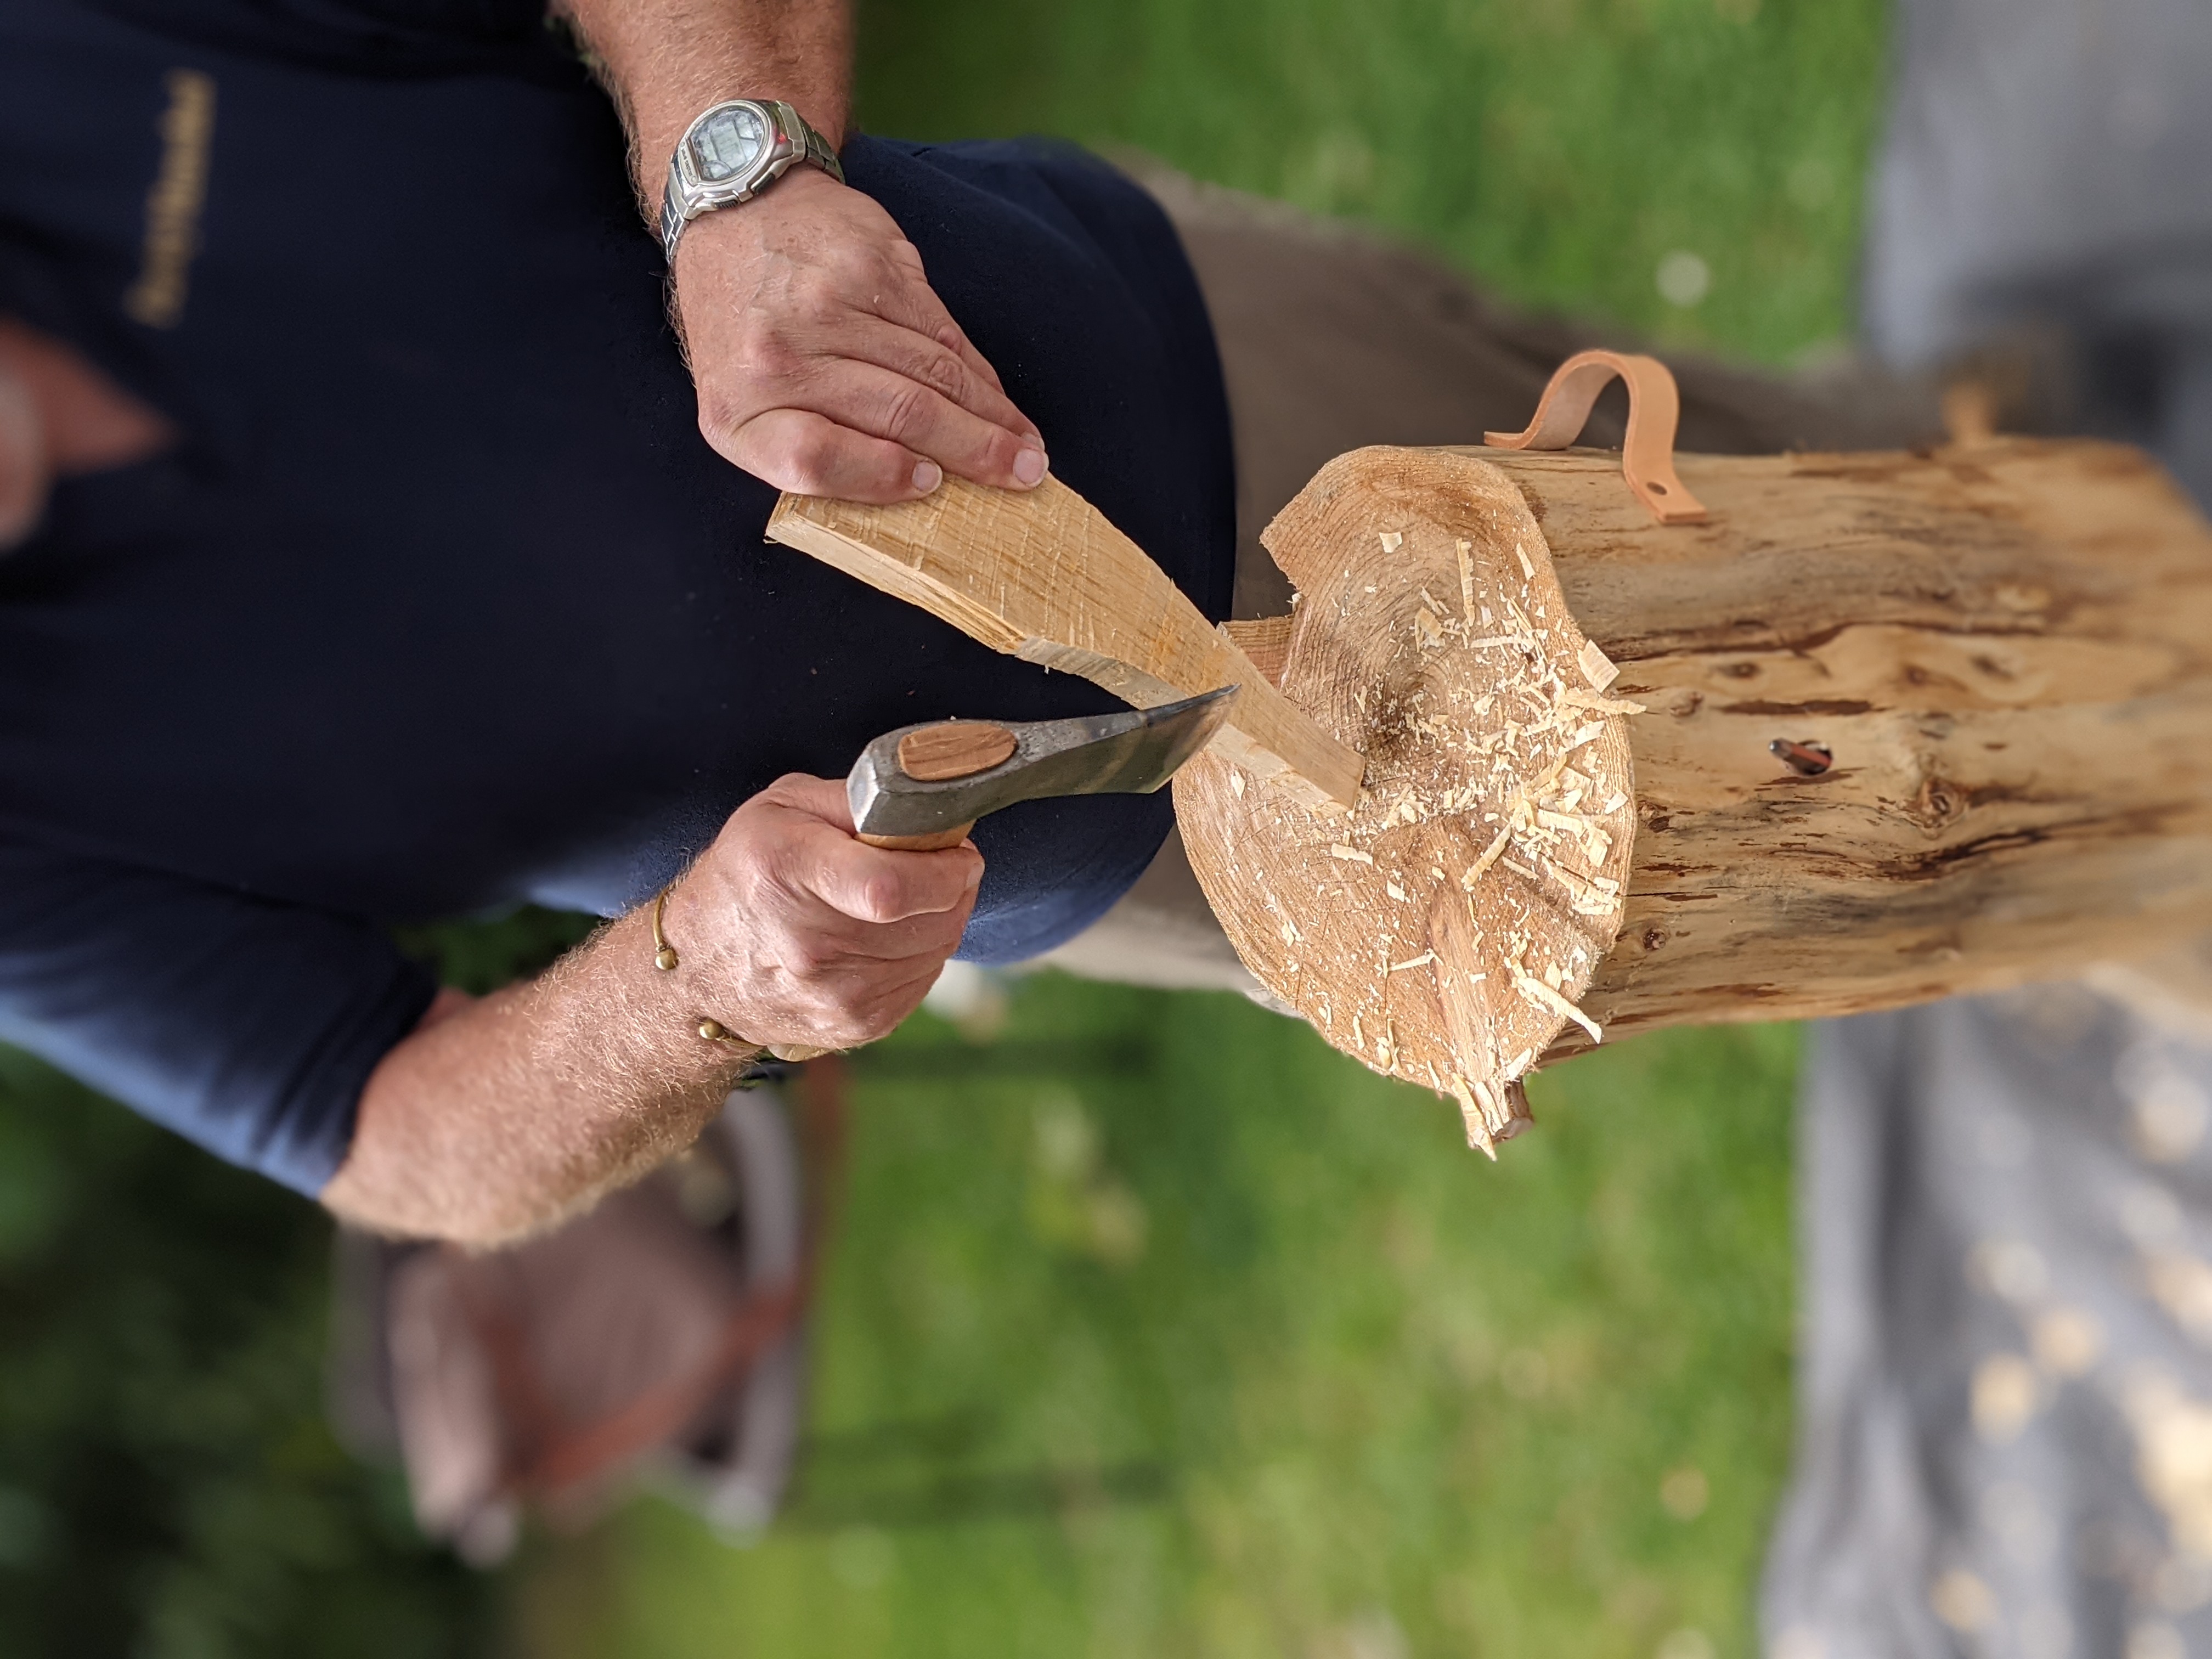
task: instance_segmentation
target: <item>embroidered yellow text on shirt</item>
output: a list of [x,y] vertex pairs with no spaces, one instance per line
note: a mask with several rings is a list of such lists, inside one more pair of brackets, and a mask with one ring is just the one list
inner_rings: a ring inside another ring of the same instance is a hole
[[171,99],[159,126],[164,147],[159,172],[147,199],[145,233],[141,273],[123,299],[125,313],[137,322],[156,328],[172,327],[181,319],[187,295],[189,268],[198,246],[198,224],[204,199],[215,113],[216,86],[212,77],[200,71],[178,69],[166,77]]

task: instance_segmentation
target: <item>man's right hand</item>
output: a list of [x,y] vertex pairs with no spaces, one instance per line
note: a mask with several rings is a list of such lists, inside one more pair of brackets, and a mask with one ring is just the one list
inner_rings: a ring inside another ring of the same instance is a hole
[[712,1016],[752,1043],[845,1048],[886,1035],[917,1007],[956,947],[973,906],[983,866],[972,844],[926,854],[877,849],[854,839],[843,783],[795,775],[780,780],[738,807],[708,851],[669,893],[664,927],[681,961],[684,1010]]

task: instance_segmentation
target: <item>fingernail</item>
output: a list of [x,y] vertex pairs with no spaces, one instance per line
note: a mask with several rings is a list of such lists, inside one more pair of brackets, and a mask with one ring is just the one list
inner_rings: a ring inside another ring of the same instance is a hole
[[942,471],[936,463],[926,459],[917,463],[913,471],[911,481],[915,491],[923,495],[933,493],[942,482]]
[[1019,450],[1012,465],[1012,471],[1017,481],[1024,487],[1033,487],[1041,482],[1048,471],[1048,459],[1044,451],[1040,447],[1026,445]]

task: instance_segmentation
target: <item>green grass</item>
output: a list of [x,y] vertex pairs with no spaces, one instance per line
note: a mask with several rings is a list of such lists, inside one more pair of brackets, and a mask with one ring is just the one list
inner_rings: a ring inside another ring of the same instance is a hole
[[[1610,317],[1680,342],[1779,362],[1847,334],[1863,165],[1880,101],[1887,9],[1875,0],[862,0],[860,119],[883,134],[928,138],[1047,131],[1094,143],[1136,145],[1205,179],[1380,224],[1435,246],[1521,304]],[[1695,253],[1711,270],[1711,291],[1694,307],[1669,304],[1656,287],[1660,261],[1676,251]]]
[[[853,1163],[817,1326],[818,1375],[804,1484],[786,1520],[757,1547],[732,1551],[675,1510],[647,1502],[590,1547],[558,1549],[544,1563],[535,1651],[643,1659],[825,1656],[1641,1655],[1686,1626],[1728,1654],[1750,1653],[1747,1595],[1786,1451],[1790,1285],[1787,1189],[1792,1036],[1783,1029],[1668,1035],[1581,1060],[1534,1084],[1540,1127],[1492,1166],[1465,1147],[1451,1107],[1374,1077],[1295,1025],[1227,997],[1136,993],[1049,976],[1024,986],[1008,1034],[978,1048],[925,1018],[868,1059],[856,1085]],[[1687,1520],[1662,1504],[1665,1477],[1697,1469],[1711,1504]]]
[[[800,1487],[776,1528],[743,1551],[649,1499],[581,1539],[539,1540],[520,1577],[510,1651],[535,1659],[924,1659],[925,1656],[1541,1656],[1748,1655],[1750,1589],[1788,1450],[1790,1033],[1679,1032],[1597,1053],[1533,1084],[1540,1127],[1491,1166],[1461,1146],[1449,1107],[1364,1073],[1303,1030],[1231,1000],[1115,991],[1048,977],[1026,983],[998,1041],[977,1045],[927,1018],[859,1061],[845,1208],[817,1314],[814,1410]],[[1439,249],[1504,295],[1778,363],[1847,335],[1860,185],[1880,88],[1884,14],[1871,0],[863,0],[862,120],[877,131],[923,137],[1042,131],[1146,149],[1197,175],[1376,223]],[[471,1652],[503,1587],[472,1581],[409,1535],[392,1479],[354,1468],[316,1419],[322,1218],[18,1058],[0,1055],[0,1300],[10,1334],[0,1392],[0,1647],[167,1656]],[[457,980],[483,989],[571,939],[563,919],[423,933]],[[1711,270],[1702,299],[1668,301],[1655,272],[1684,252]]]
[[[1532,1087],[1541,1127],[1492,1167],[1463,1149],[1448,1108],[1370,1076],[1300,1029],[1220,998],[1152,996],[1049,979],[1029,984],[999,1045],[974,1049],[925,1020],[870,1057],[860,1084],[848,1208],[820,1310],[814,1418],[802,1487],[787,1517],[757,1547],[732,1551],[672,1509],[643,1502],[589,1540],[545,1547],[526,1596],[525,1649],[550,1659],[1074,1655],[1521,1656],[1748,1655],[1751,1585],[1786,1461],[1791,1271],[1788,1210],[1790,1033],[1671,1033],[1560,1068]],[[1517,303],[1611,318],[1668,340],[1782,363],[1848,336],[1861,185],[1879,100],[1886,14],[1868,0],[863,0],[860,120],[875,131],[925,138],[1043,132],[1146,149],[1199,176],[1376,224],[1435,247]],[[1693,304],[1664,298],[1656,272],[1680,252],[1703,261],[1711,286]],[[1668,1474],[1678,1501],[1705,1486],[1710,1505],[1683,1520],[1660,1498]]]

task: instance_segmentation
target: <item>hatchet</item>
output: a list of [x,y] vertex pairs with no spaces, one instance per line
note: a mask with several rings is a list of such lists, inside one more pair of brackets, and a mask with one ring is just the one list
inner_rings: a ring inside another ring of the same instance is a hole
[[959,845],[979,817],[1023,800],[1084,794],[1152,793],[1212,738],[1237,696],[1239,687],[1231,686],[1144,710],[1037,722],[940,721],[899,728],[868,744],[848,776],[848,799],[858,838],[870,845],[897,850],[933,851]]

